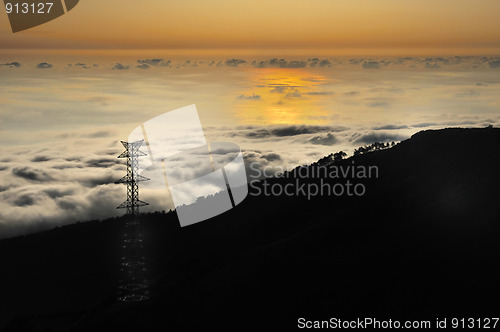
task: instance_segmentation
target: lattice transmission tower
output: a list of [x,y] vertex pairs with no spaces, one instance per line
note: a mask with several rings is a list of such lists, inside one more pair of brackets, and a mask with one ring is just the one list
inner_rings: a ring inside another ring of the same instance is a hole
[[120,179],[115,183],[122,183],[127,185],[127,200],[116,208],[127,208],[127,218],[125,224],[122,247],[124,251],[121,261],[121,279],[118,286],[120,292],[117,299],[124,302],[137,302],[147,300],[149,297],[146,263],[146,259],[142,252],[143,248],[143,244],[141,224],[139,218],[139,207],[148,205],[148,203],[139,200],[139,191],[138,182],[150,180],[138,174],[139,164],[138,158],[147,154],[139,150],[143,143],[143,140],[133,142],[129,142],[121,141],[126,150],[117,158],[127,158],[127,175]]
[[117,157],[120,158],[127,158],[127,175],[120,179],[115,183],[123,183],[127,185],[127,200],[117,207],[117,209],[123,208],[127,208],[127,215],[135,215],[139,214],[139,207],[149,205],[148,203],[139,200],[139,193],[138,182],[150,180],[150,179],[138,174],[138,169],[139,163],[138,158],[142,156],[146,156],[147,154],[139,150],[142,145],[144,140],[133,142],[129,142],[121,141],[126,150]]

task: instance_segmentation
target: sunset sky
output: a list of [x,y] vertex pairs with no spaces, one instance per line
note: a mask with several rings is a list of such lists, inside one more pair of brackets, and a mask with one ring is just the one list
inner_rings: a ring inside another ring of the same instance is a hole
[[498,54],[500,49],[500,1],[494,0],[417,0],[270,0],[211,0],[160,1],[154,0],[133,1],[129,0],[82,0],[74,10],[51,22],[23,32],[12,34],[5,12],[0,14],[0,47],[4,49],[16,48],[69,49],[275,49],[299,50],[310,49],[337,54],[394,55],[409,54],[413,55],[430,54]]

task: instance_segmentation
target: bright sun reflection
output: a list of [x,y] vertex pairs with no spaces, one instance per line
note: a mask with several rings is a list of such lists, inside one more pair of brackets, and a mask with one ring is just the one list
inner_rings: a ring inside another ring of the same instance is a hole
[[314,74],[302,69],[253,69],[254,74],[249,80],[253,83],[246,90],[241,92],[236,103],[237,116],[244,124],[302,124],[321,125],[329,122],[328,112],[323,106],[325,98],[332,98],[333,92],[324,90],[325,76]]

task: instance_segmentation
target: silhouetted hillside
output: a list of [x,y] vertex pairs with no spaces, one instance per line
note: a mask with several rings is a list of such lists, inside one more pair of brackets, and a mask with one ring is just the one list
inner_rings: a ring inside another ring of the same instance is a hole
[[[345,160],[326,163],[330,169],[351,166],[377,166],[379,177],[331,179],[319,178],[299,179],[297,173],[266,181],[268,185],[295,183],[330,185],[348,180],[365,185],[366,193],[361,196],[316,196],[309,199],[302,195],[271,197],[249,195],[246,200],[234,209],[211,220],[183,228],[179,227],[175,213],[143,215],[145,245],[150,268],[151,300],[135,305],[126,305],[115,301],[123,218],[76,224],[36,234],[0,241],[0,260],[2,267],[0,278],[0,326],[9,331],[97,331],[126,330],[149,331],[184,331],[200,329],[262,330],[287,331],[296,328],[298,317],[319,320],[373,317],[380,319],[435,319],[439,317],[498,317],[500,290],[500,272],[496,263],[500,253],[500,223],[498,219],[500,129],[485,129],[449,129],[421,132],[392,148],[358,155]],[[262,190],[266,184],[261,183],[251,191]],[[310,172],[321,164],[307,167]]]

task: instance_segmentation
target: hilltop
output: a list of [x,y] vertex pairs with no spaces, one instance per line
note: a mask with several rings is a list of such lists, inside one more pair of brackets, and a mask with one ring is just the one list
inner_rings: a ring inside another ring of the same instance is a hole
[[[439,317],[494,317],[498,314],[499,283],[500,273],[495,263],[500,253],[500,225],[498,221],[500,129],[452,129],[420,132],[391,148],[357,155],[341,161],[328,163],[328,167],[377,166],[377,177],[353,179],[367,188],[363,196],[275,196],[267,197],[250,195],[236,208],[211,220],[183,228],[179,227],[175,212],[143,215],[152,297],[147,303],[129,306],[114,302],[123,218],[75,224],[35,234],[0,241],[0,259],[2,266],[0,277],[0,326],[10,331],[30,330],[57,331],[135,330],[150,331],[159,324],[165,330],[193,330],[211,327],[241,330],[260,328],[278,331],[296,328],[298,318],[317,319],[371,317],[382,319],[435,319]],[[294,176],[266,180],[268,185],[294,183]],[[308,184],[326,182],[333,184],[339,179],[299,179]]]

